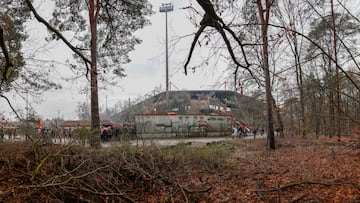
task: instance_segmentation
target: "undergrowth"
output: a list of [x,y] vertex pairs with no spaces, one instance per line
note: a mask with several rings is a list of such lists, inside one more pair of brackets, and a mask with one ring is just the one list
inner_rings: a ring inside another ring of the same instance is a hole
[[205,185],[196,191],[186,187],[180,181],[183,177],[188,176],[190,170],[199,171],[216,170],[220,169],[225,159],[234,147],[227,143],[220,143],[207,146],[194,146],[183,144],[168,147],[148,146],[138,147],[126,145],[104,149],[94,149],[81,146],[69,145],[57,145],[49,143],[17,142],[13,143],[0,143],[0,182],[5,184],[0,185],[0,202],[26,201],[31,202],[39,200],[43,202],[103,202],[111,200],[118,202],[144,202],[144,197],[155,192],[162,194],[155,197],[156,201],[163,199],[181,199],[185,200],[190,197],[194,197],[193,193],[202,193],[209,188]]

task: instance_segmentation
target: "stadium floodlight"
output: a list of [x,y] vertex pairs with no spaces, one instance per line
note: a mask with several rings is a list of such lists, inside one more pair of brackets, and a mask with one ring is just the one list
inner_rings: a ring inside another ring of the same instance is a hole
[[165,12],[165,29],[166,35],[165,33],[166,39],[166,104],[168,104],[169,96],[169,82],[168,65],[168,32],[167,13],[171,11],[173,11],[174,7],[172,3],[162,3],[159,10],[161,12]]

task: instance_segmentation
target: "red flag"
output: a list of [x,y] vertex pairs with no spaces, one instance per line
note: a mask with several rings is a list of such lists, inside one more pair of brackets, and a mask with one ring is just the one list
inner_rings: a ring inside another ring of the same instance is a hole
[[42,129],[42,121],[41,117],[38,117],[38,129]]

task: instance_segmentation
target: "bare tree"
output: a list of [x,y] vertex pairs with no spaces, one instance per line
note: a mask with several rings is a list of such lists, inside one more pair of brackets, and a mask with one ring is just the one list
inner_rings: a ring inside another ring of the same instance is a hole
[[337,43],[337,39],[336,21],[336,16],[334,10],[334,4],[333,0],[331,0],[331,12],[332,20],[333,40],[333,49],[334,53],[333,58],[334,56],[334,61],[336,68],[336,121],[335,125],[336,131],[335,131],[337,135],[339,140],[340,140],[341,127],[340,122],[340,90],[339,73],[338,56]]
[[[289,27],[300,32],[305,33],[305,27],[309,21],[312,15],[313,11],[309,5],[308,6],[309,0],[308,2],[297,0],[296,1],[290,0],[283,0],[276,6],[274,12],[277,18],[284,27]],[[304,138],[306,132],[305,99],[305,90],[303,82],[305,75],[303,68],[302,58],[304,46],[304,39],[296,34],[285,30],[282,36],[286,38],[293,56],[295,70],[297,89],[298,89],[300,108],[300,132]],[[319,5],[323,5],[324,1],[318,1],[317,4]]]
[[89,103],[85,102],[79,102],[77,105],[77,110],[78,118],[81,120],[91,120],[91,107]]
[[262,0],[257,0],[258,13],[260,20],[261,33],[262,41],[263,45],[262,45],[263,67],[265,79],[266,98],[267,114],[267,131],[268,147],[271,149],[275,149],[275,139],[274,135],[273,116],[272,103],[273,99],[271,91],[270,80],[270,69],[269,62],[268,39],[268,32],[270,16],[271,3],[270,0],[265,0],[265,2],[262,2]]
[[[147,0],[135,1],[92,0],[88,1],[59,0],[55,1],[55,9],[52,20],[48,21],[41,17],[33,6],[31,0],[25,0],[28,6],[34,15],[36,19],[47,27],[51,34],[51,39],[61,39],[76,55],[86,66],[86,77],[90,71],[91,112],[91,121],[94,134],[90,141],[92,146],[99,146],[99,129],[100,125],[98,95],[98,81],[102,74],[112,73],[116,76],[124,77],[122,65],[129,62],[128,53],[133,50],[135,45],[142,41],[131,34],[141,28],[149,22],[144,16],[151,14],[151,7]],[[61,32],[70,31],[74,33],[74,43],[67,40]],[[108,76],[106,81],[110,81],[110,76]],[[102,70],[98,68],[99,64]],[[89,14],[84,16],[84,13]]]

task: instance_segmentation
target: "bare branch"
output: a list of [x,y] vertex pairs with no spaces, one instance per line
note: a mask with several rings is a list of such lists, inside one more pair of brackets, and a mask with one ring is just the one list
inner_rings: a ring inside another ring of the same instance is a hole
[[19,116],[17,112],[12,105],[10,101],[5,95],[1,94],[0,93],[0,97],[4,98],[7,102],[10,107],[15,114],[18,119],[21,120],[22,120],[20,116]]
[[[195,45],[198,40],[200,35],[204,30],[207,26],[215,28],[221,35],[226,45],[228,51],[233,61],[237,67],[234,74],[237,74],[239,67],[243,68],[250,72],[251,76],[255,79],[253,74],[250,69],[249,70],[250,65],[246,57],[246,52],[245,54],[244,46],[236,35],[223,21],[216,13],[212,4],[209,0],[197,0],[198,4],[202,7],[205,13],[200,23],[201,27],[199,29],[196,33],[191,46],[187,60],[184,66],[185,74],[187,74],[187,67],[190,61]],[[231,35],[237,42],[241,49],[241,51],[245,61],[245,64],[241,64],[236,58],[232,48],[229,40],[224,30],[228,31]],[[235,78],[236,81],[236,75]]]
[[59,30],[58,30],[47,22],[46,20],[39,15],[33,6],[31,2],[31,0],[26,0],[26,2],[37,20],[41,23],[43,23],[46,27],[57,35],[69,48],[85,61],[86,63],[91,64],[91,61],[86,57],[75,47],[61,34]]
[[196,43],[198,40],[201,34],[205,28],[207,26],[201,26],[197,32],[196,33],[192,43],[188,57],[186,62],[184,66],[185,75],[187,75],[187,67],[189,63],[192,56],[192,54],[194,50]]
[[[279,25],[271,24],[267,24],[270,26],[277,28],[286,29],[303,37],[315,46],[328,58],[333,62],[337,64],[342,73],[346,76],[355,87],[358,90],[360,90],[360,87],[349,75],[335,60],[332,56],[328,53],[318,44],[312,39],[304,34],[292,29]],[[348,48],[341,39],[338,38],[339,40],[346,49],[351,56],[352,59],[357,67],[360,69],[360,68],[352,54]]]

